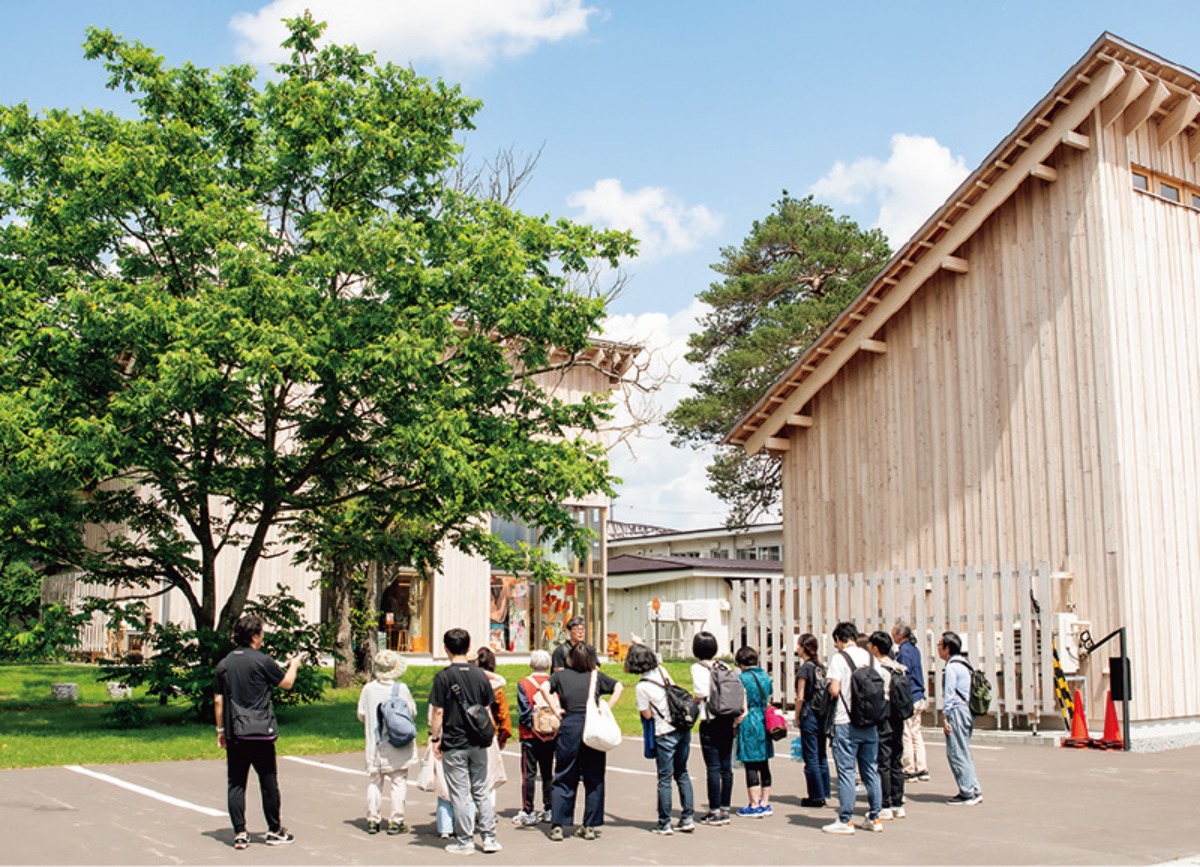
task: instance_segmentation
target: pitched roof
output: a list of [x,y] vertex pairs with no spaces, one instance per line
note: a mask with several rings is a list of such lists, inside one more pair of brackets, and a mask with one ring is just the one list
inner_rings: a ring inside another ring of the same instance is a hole
[[613,575],[643,572],[682,571],[718,573],[739,572],[756,572],[781,574],[783,570],[783,562],[775,560],[756,560],[625,554],[611,558],[608,562],[608,574]]
[[[802,413],[809,400],[860,351],[883,352],[887,346],[875,339],[878,332],[939,269],[963,272],[970,264],[954,255],[982,224],[1029,177],[1054,180],[1055,170],[1043,162],[1059,147],[1088,148],[1091,142],[1075,130],[1098,107],[1105,127],[1124,115],[1127,131],[1161,112],[1160,141],[1165,130],[1173,137],[1193,128],[1200,113],[1200,76],[1106,32],[899,250],[879,274],[804,353],[774,381],[756,405],[736,423],[724,442],[743,446],[751,455],[778,444],[773,438],[788,425],[807,427],[813,422]],[[1189,157],[1200,159],[1200,133],[1189,136]]]

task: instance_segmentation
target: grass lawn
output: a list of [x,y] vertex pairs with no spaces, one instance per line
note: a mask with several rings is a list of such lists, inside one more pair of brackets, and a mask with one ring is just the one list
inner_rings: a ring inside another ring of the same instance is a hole
[[[134,698],[151,714],[152,722],[144,727],[121,730],[109,724],[104,717],[114,704],[94,665],[0,665],[0,769],[69,764],[98,764],[220,758],[224,753],[217,747],[212,725],[187,719],[188,703],[178,700],[161,707],[157,699],[134,691]],[[327,690],[321,702],[304,706],[276,708],[281,730],[280,753],[295,755],[349,752],[362,749],[363,729],[356,716],[359,687]],[[637,676],[625,674],[618,663],[602,668],[627,686],[615,713],[626,735],[640,735],[641,728],[632,691]],[[410,667],[403,677],[418,703],[418,742],[426,743],[426,702],[436,667]],[[508,696],[511,711],[516,712],[516,682],[530,671],[526,665],[499,665],[497,671],[509,681]],[[79,702],[61,703],[50,700],[50,683],[73,682],[79,685]],[[689,663],[669,662],[665,665],[675,681],[690,687]]]

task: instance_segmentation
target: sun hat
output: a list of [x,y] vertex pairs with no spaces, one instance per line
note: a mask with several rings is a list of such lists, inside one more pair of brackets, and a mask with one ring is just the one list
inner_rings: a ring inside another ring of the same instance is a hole
[[377,679],[398,679],[403,675],[407,667],[407,662],[401,654],[391,649],[378,652],[374,658],[375,674]]

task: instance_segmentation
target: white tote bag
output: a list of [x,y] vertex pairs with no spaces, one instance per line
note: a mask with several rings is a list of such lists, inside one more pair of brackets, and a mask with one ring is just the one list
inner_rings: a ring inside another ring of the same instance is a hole
[[622,735],[620,728],[607,702],[596,697],[596,687],[598,671],[594,669],[591,674],[583,734],[583,744],[593,749],[604,752],[610,751],[621,743]]

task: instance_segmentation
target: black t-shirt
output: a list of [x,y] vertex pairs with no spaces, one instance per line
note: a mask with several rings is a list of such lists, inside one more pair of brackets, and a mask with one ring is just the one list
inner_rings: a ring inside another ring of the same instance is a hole
[[260,651],[247,647],[239,647],[227,655],[217,666],[215,673],[214,693],[223,697],[223,722],[227,740],[275,740],[278,731],[271,703],[271,687],[280,683],[286,672],[273,660]]
[[[592,672],[580,672],[573,669],[564,669],[554,673],[550,679],[550,692],[558,694],[561,707],[565,713],[586,711],[588,700],[588,688]],[[597,672],[596,696],[612,694],[618,681],[603,672]]]
[[[551,671],[566,670],[569,652],[573,646],[569,640],[557,646],[552,655]],[[593,647],[593,655],[595,655],[595,651]]]
[[429,698],[429,705],[443,709],[441,740],[443,750],[465,749],[471,746],[467,733],[466,723],[462,705],[451,688],[453,684],[458,684],[463,702],[468,706],[475,704],[491,707],[496,698],[493,689],[483,669],[464,663],[454,663],[438,672],[434,677]]

